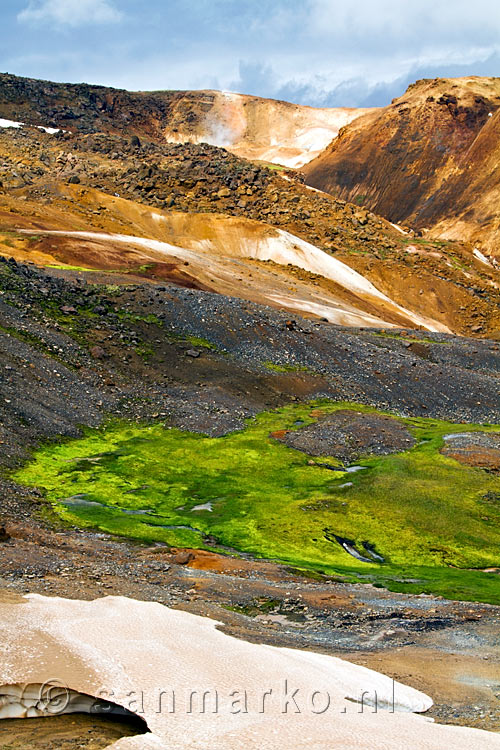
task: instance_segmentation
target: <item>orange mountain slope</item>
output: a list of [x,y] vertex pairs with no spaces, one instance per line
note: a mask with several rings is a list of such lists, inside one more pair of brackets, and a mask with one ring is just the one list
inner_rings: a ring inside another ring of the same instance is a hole
[[[500,337],[500,287],[497,267],[468,243],[420,239],[361,207],[304,185],[296,171],[275,169],[230,153],[226,149],[202,143],[167,144],[163,130],[150,135],[138,128],[148,114],[151,127],[159,95],[130,114],[130,121],[123,117],[125,103],[137,95],[115,92],[119,102],[106,102],[94,87],[47,84],[0,75],[1,114],[14,122],[0,124],[0,254],[45,265],[64,265],[90,269],[94,280],[96,271],[171,282],[264,303],[345,325],[420,327],[490,337]],[[30,122],[39,127],[16,127],[15,122]],[[33,98],[20,101],[20,91]],[[56,133],[39,129],[61,127]]]
[[485,255],[500,258],[500,218],[498,211],[500,192],[500,78],[471,78],[423,80],[411,85],[406,93],[386,107],[363,116],[344,128],[324,153],[305,167],[308,184],[366,206],[394,222],[406,224],[436,239],[456,239],[472,242]]

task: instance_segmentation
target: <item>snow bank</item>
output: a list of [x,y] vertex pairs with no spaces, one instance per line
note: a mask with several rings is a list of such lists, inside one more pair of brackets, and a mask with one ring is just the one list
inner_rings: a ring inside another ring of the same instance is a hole
[[473,253],[474,257],[476,257],[479,261],[488,266],[492,267],[492,264],[487,257],[476,248],[474,248]]
[[374,671],[336,658],[316,653],[249,643],[224,634],[212,620],[149,602],[141,602],[121,597],[106,597],[93,601],[79,601],[31,594],[21,603],[0,603],[0,684],[42,683],[57,678],[74,690],[112,701],[143,716],[152,734],[122,739],[110,746],[115,750],[138,750],[148,747],[193,750],[245,748],[249,750],[291,750],[300,746],[316,750],[346,747],[352,750],[442,750],[445,746],[460,750],[500,750],[500,735],[461,727],[437,725],[413,713],[427,710],[433,702],[428,696]]
[[390,221],[391,226],[396,230],[401,233],[401,234],[406,235],[409,233],[403,229],[398,225],[391,222]]
[[373,299],[382,301],[388,309],[403,315],[416,324],[432,331],[441,331],[450,332],[447,327],[433,320],[413,312],[399,305],[377,289],[370,281],[344,263],[311,244],[283,230],[276,230],[277,236],[268,238],[258,241],[249,241],[245,245],[249,257],[254,257],[261,260],[270,260],[285,265],[289,263],[315,274],[325,277],[365,299]]
[[296,310],[313,314],[320,318],[324,318],[331,323],[344,326],[361,327],[394,327],[393,325],[381,319],[355,309],[347,305],[336,305],[329,301],[325,301],[323,304],[309,300],[302,299],[296,296],[288,295],[268,294],[267,297],[270,301],[288,310]]
[[0,118],[0,128],[18,128],[22,127],[24,123],[22,123],[18,122]]

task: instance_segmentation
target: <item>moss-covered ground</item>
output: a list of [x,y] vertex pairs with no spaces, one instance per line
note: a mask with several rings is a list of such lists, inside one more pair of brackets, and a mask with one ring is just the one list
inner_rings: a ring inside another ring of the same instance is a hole
[[[366,470],[346,474],[334,457],[317,459],[323,466],[311,465],[311,457],[286,446],[269,435],[278,430],[297,429],[316,420],[318,414],[348,407],[374,412],[367,406],[322,401],[288,406],[250,418],[245,429],[217,439],[162,426],[113,423],[99,430],[87,430],[83,438],[45,446],[38,451],[33,461],[16,472],[15,481],[45,488],[47,499],[60,517],[70,524],[91,527],[149,542],[162,541],[176,546],[203,547],[214,544],[251,554],[276,559],[295,567],[373,583],[396,591],[436,593],[449,598],[500,603],[500,576],[481,569],[500,566],[500,477],[480,469],[465,466],[439,453],[445,434],[468,430],[500,431],[499,425],[460,425],[428,419],[402,419],[418,441],[410,451],[386,456],[368,456],[356,462]],[[362,562],[349,555],[335,537],[352,540],[358,550],[374,549],[386,562]]]

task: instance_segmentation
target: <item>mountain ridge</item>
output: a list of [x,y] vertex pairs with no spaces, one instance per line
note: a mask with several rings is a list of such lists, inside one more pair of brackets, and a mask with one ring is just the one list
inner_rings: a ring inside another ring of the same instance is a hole
[[496,166],[499,158],[500,106],[500,78],[469,77],[453,79],[424,79],[411,85],[405,93],[386,107],[366,115],[343,128],[324,153],[304,167],[308,184],[351,201],[358,201],[391,221],[406,224],[434,239],[468,241],[494,258],[498,257],[499,222],[494,218],[500,191],[500,181]]
[[273,99],[216,90],[198,90],[130,91],[97,85],[56,83],[0,73],[0,117],[53,128],[75,129],[83,133],[102,132],[147,138],[157,143],[207,142],[212,145],[227,147],[239,156],[273,162],[292,167],[299,167],[321,152],[344,125],[371,110],[351,108],[317,108]]

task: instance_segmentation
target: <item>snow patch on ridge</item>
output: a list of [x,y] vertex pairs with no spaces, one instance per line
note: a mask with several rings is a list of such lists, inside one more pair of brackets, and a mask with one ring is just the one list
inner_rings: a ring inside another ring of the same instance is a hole
[[347,306],[343,307],[339,305],[335,305],[330,302],[321,304],[293,296],[268,294],[267,298],[271,301],[286,309],[293,310],[298,310],[315,315],[337,325],[352,327],[378,327],[382,326],[392,328],[393,325],[374,316],[356,310]]
[[[242,232],[237,243],[237,253],[228,246],[227,252],[217,250],[217,254],[229,257],[241,257],[264,261],[269,260],[284,266],[291,265],[331,280],[369,303],[382,304],[383,309],[403,316],[417,325],[431,331],[449,332],[448,328],[438,322],[415,313],[399,305],[375,287],[370,281],[353,269],[315,246],[283,230],[276,229],[272,234],[259,238],[247,238]],[[46,230],[44,234],[80,237],[91,240],[110,241],[131,244],[181,259],[195,262],[200,260],[200,254],[209,254],[214,251],[210,240],[191,241],[192,250],[161,241],[134,236],[83,231],[72,231]],[[368,314],[344,302],[341,309],[357,316],[358,322],[349,325],[392,325],[379,318]],[[300,309],[312,312],[316,304],[302,301]],[[333,322],[339,322],[338,316],[332,321],[332,316],[321,312],[321,317],[326,317]],[[269,294],[268,299],[274,299]]]
[[404,235],[408,235],[408,232],[403,229],[398,225],[394,223],[390,222],[391,226],[396,230],[402,234]]
[[[26,123],[0,118],[0,128],[13,128],[18,129],[26,126]],[[60,128],[54,128],[46,126],[35,125],[34,127],[43,131],[49,134],[54,134],[60,132]]]
[[492,264],[487,257],[476,248],[474,248],[473,253],[474,257],[476,257],[479,261],[488,266],[492,267]]
[[315,246],[283,230],[276,230],[279,236],[257,241],[248,241],[242,240],[250,257],[254,257],[260,260],[272,260],[283,265],[292,264],[312,273],[320,275],[333,281],[364,298],[375,298],[382,301],[395,311],[407,317],[415,323],[429,330],[449,332],[447,327],[431,319],[419,315],[399,305],[377,289],[374,285],[363,276],[342,262],[331,256]]
[[0,118],[0,127],[3,128],[21,128],[23,125],[23,123],[18,122]]

